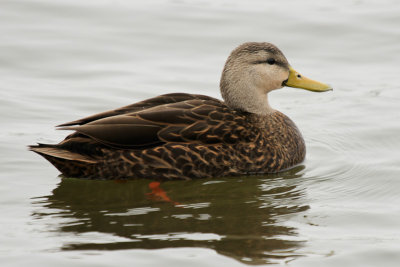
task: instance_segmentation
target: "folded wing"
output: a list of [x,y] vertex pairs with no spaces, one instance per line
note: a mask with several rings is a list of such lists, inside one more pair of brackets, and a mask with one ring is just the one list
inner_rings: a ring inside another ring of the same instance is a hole
[[[74,130],[78,133],[67,138],[73,138],[78,134],[87,136],[98,142],[111,147],[133,149],[140,149],[157,146],[167,142],[212,144],[223,143],[231,144],[242,141],[250,141],[256,138],[253,131],[250,135],[251,125],[247,123],[243,114],[227,107],[223,102],[207,96],[183,94],[170,94],[161,96],[115,110],[98,114],[73,122],[62,124],[60,129]],[[80,124],[74,126],[71,124]]]

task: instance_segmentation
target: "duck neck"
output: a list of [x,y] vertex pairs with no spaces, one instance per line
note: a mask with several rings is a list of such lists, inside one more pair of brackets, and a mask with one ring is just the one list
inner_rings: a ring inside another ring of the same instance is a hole
[[245,111],[260,115],[267,115],[272,113],[275,111],[270,105],[268,99],[268,94],[263,94],[265,95],[260,94],[253,97],[247,100],[248,104],[246,108],[247,110]]
[[275,111],[269,104],[268,98],[268,94],[260,92],[263,91],[258,88],[249,89],[251,88],[244,89],[234,88],[229,88],[229,89],[221,87],[221,93],[223,98],[228,106],[234,109],[240,110],[259,115],[267,115],[272,113]]

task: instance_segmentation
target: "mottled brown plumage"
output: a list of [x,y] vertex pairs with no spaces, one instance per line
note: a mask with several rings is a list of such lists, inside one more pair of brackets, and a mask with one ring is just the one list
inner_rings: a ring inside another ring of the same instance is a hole
[[[73,177],[111,179],[139,178],[158,179],[186,179],[269,173],[282,171],[302,162],[305,156],[305,147],[303,139],[295,124],[285,115],[270,108],[266,95],[270,91],[283,86],[289,75],[289,65],[281,52],[273,45],[266,43],[247,43],[237,48],[228,59],[221,80],[221,90],[226,103],[208,96],[179,93],[163,95],[124,107],[60,125],[60,129],[76,131],[56,145],[40,144],[29,148],[44,157],[66,176]],[[264,81],[257,76],[260,82],[253,83],[253,79],[246,74],[254,71],[265,72],[268,79]],[[271,72],[275,74],[278,81],[271,81]],[[244,99],[248,94],[261,99]],[[270,57],[274,57],[274,64],[270,64]]]

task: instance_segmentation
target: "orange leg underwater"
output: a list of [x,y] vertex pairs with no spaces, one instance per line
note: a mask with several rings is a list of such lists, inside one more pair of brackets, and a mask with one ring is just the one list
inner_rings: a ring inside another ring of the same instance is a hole
[[149,189],[151,189],[151,193],[147,193],[148,198],[156,201],[160,201],[173,203],[175,205],[179,205],[181,204],[172,200],[168,197],[166,192],[160,187],[160,182],[153,182],[149,183]]

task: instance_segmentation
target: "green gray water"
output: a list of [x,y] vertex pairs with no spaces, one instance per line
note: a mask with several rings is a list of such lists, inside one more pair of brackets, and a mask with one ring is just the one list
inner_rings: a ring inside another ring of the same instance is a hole
[[[400,266],[400,67],[400,4],[396,0],[372,1],[260,1],[160,1],[139,2],[112,0],[93,1],[7,0],[0,2],[0,180],[0,266],[239,266],[274,263],[298,266]],[[178,92],[199,93],[219,97],[218,83],[224,61],[234,47],[245,41],[269,41],[281,48],[294,68],[306,76],[332,84],[335,91],[319,94],[287,88],[271,93],[271,105],[291,117],[302,131],[307,145],[307,159],[300,167],[278,175],[161,183],[161,187],[176,204],[155,199],[146,181],[140,180],[121,183],[110,181],[90,181],[60,178],[58,172],[47,162],[25,148],[37,142],[52,143],[60,141],[67,133],[54,131],[54,125],[165,93]]]

